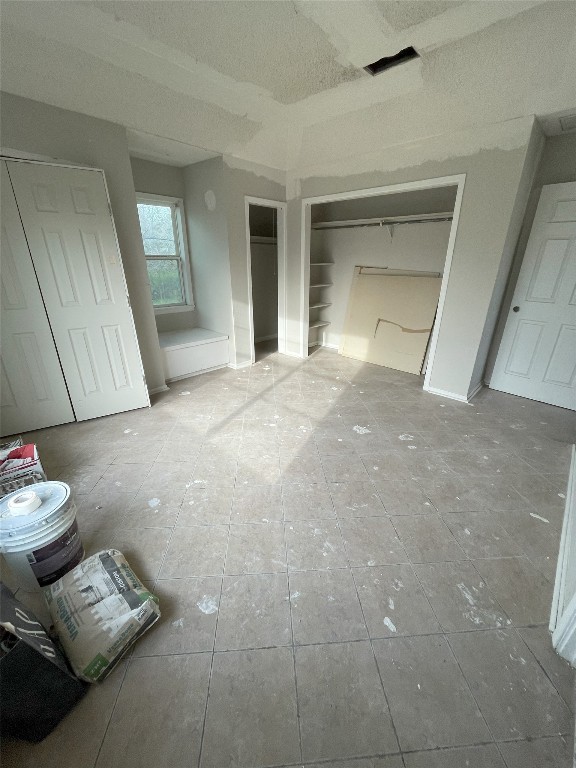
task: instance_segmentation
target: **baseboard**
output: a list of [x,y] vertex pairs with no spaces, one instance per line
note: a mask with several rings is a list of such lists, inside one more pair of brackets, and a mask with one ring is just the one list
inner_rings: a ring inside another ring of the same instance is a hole
[[325,348],[334,350],[338,351],[340,345],[336,344],[324,343],[321,345]]
[[[222,369],[227,367],[227,365],[220,365],[204,369],[194,372],[184,374],[180,376],[169,379],[167,379],[167,383],[172,383],[197,376],[207,373]],[[168,387],[165,388],[168,389]]]
[[573,445],[565,508],[556,573],[549,628],[552,633],[552,643],[557,653],[567,660],[572,666],[576,666],[576,595],[566,595],[568,568],[574,565],[569,562],[572,541],[576,531],[576,445]]
[[150,395],[158,394],[162,392],[170,390],[169,389],[169,388],[165,383],[164,385],[157,387],[148,389]]
[[432,387],[428,387],[424,386],[424,390],[430,393],[446,398],[466,403],[468,402],[468,398],[462,395],[461,395],[443,390]]
[[289,357],[301,360],[306,359],[306,358],[297,353],[286,351],[282,352],[279,353]]
[[270,340],[276,339],[278,338],[278,334],[274,334],[265,336],[255,338],[254,343],[258,343]]
[[235,370],[239,370],[244,368],[249,367],[252,365],[252,361],[245,361],[245,362],[238,364],[232,363],[228,363],[227,367],[231,368]]
[[467,399],[468,399],[468,402],[472,400],[481,390],[484,386],[484,384],[481,380],[478,384],[469,391]]

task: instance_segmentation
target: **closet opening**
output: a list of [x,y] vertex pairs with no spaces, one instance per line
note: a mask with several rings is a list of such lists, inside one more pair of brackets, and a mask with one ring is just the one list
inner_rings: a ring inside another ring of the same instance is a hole
[[455,176],[303,200],[303,279],[302,356],[312,354],[320,347],[333,349],[344,356],[424,377],[424,388],[428,390],[446,291],[465,177]]
[[251,198],[246,198],[247,241],[249,289],[249,313],[252,363],[257,362],[276,352],[284,352],[284,260],[285,204]]

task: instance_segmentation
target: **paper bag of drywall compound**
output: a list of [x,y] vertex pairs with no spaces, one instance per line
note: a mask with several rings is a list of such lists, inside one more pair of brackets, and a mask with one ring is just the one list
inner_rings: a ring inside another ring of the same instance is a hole
[[72,667],[79,678],[92,682],[100,682],[106,677],[127,650],[160,616],[157,598],[146,589],[135,575],[121,552],[110,548],[88,558],[44,591],[55,629]]

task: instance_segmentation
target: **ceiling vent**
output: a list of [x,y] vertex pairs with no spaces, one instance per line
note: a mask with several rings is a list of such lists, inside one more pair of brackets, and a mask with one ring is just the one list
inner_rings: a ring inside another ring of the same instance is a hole
[[420,57],[416,50],[411,45],[410,47],[403,49],[393,56],[385,57],[364,67],[365,70],[370,74],[374,76],[386,70],[414,59]]
[[571,115],[567,115],[559,118],[561,128],[562,132],[568,132],[576,130],[576,113]]

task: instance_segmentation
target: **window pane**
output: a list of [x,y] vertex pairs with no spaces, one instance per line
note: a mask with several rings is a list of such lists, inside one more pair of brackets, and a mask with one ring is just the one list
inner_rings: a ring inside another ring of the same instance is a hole
[[154,306],[158,306],[178,304],[185,304],[185,299],[182,287],[180,270],[179,265],[179,259],[154,259],[148,258],[147,265],[151,286],[152,297]]
[[145,251],[145,255],[177,255],[171,207],[162,205],[138,203],[138,212]]

